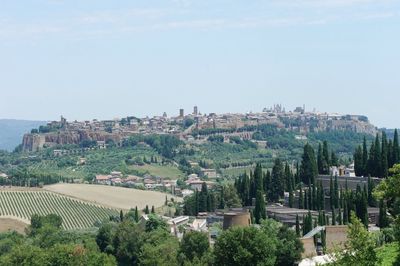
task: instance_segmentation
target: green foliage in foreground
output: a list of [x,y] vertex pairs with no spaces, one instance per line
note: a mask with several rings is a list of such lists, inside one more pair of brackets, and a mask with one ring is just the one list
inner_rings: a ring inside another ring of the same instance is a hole
[[380,264],[378,265],[385,266],[390,266],[395,265],[395,263],[398,259],[399,253],[400,255],[399,245],[396,243],[393,243],[389,244],[377,249],[377,256],[380,261]]
[[121,221],[112,221],[102,224],[97,232],[93,231],[64,231],[61,227],[61,217],[55,215],[41,216],[33,215],[32,224],[25,236],[15,233],[0,234],[0,265],[44,265],[49,266],[68,265],[127,265],[166,265],[170,266],[193,265],[272,265],[287,266],[292,265],[300,259],[303,248],[294,231],[272,220],[264,220],[260,227],[235,227],[223,232],[216,242],[213,250],[210,246],[207,234],[200,232],[186,232],[181,242],[174,236],[170,234],[169,229],[156,215],[144,224],[135,222],[131,215],[127,214]]

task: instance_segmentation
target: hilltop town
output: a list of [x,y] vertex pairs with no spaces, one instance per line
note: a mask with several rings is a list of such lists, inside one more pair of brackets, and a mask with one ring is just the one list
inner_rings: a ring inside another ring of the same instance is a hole
[[324,113],[313,111],[306,111],[305,107],[298,107],[291,111],[286,111],[282,105],[275,105],[271,108],[265,108],[260,112],[215,114],[217,113],[202,114],[196,105],[192,113],[186,114],[184,110],[180,108],[178,116],[168,117],[166,113],[161,116],[140,118],[132,116],[120,119],[107,120],[69,121],[63,117],[58,121],[53,121],[44,126],[34,129],[23,137],[22,146],[22,151],[37,151],[47,147],[51,147],[56,145],[77,144],[94,140],[100,149],[110,143],[120,145],[124,139],[135,134],[169,134],[177,136],[182,140],[188,142],[201,142],[205,140],[211,135],[222,135],[226,140],[233,136],[243,139],[251,139],[258,126],[263,125],[269,125],[275,128],[298,133],[297,138],[306,138],[307,133],[312,132],[345,131],[374,135],[378,132],[376,127],[371,124],[366,116],[360,115],[343,115],[335,113]]

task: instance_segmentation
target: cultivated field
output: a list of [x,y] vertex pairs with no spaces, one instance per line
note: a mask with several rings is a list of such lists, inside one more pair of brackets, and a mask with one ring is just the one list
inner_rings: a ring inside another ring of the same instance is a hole
[[[160,192],[137,190],[138,189],[125,188],[112,186],[100,185],[76,184],[54,184],[56,185],[45,186],[44,189],[50,191],[58,193],[82,200],[91,202],[114,208],[128,210],[136,206],[140,209],[144,209],[146,205],[150,206],[161,207],[164,203],[166,194]],[[167,195],[169,199],[172,195]],[[175,197],[175,200],[181,200]]]
[[56,214],[61,216],[63,220],[63,225],[61,226],[65,229],[78,229],[92,227],[96,221],[101,221],[109,218],[110,215],[118,215],[118,211],[67,197],[54,193],[46,191],[24,190],[26,191],[16,190],[5,190],[0,192],[0,217],[15,217],[27,221],[29,221],[33,214],[45,215],[50,214]]
[[24,233],[28,225],[27,221],[21,220],[22,219],[10,218],[4,218],[0,216],[0,233],[11,231],[16,231],[20,233]]

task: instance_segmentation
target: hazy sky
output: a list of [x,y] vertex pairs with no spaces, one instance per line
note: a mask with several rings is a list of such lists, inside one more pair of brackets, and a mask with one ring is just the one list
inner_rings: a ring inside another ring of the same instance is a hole
[[177,115],[179,107],[191,112],[193,105],[198,105],[201,112],[236,112],[259,111],[276,103],[282,103],[289,109],[305,104],[307,109],[367,115],[375,125],[400,128],[400,1],[382,0],[272,0],[268,1],[246,0],[162,0],[107,1],[101,0],[0,0],[0,118],[38,119],[47,120],[58,119],[61,114],[70,119],[106,119],[131,115],[161,115],[164,110],[169,115]]

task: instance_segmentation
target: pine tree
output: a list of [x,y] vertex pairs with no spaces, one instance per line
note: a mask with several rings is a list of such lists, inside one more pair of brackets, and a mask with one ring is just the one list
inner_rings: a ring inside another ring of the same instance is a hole
[[297,213],[296,216],[296,227],[295,227],[296,229],[296,233],[297,237],[301,237],[300,234],[300,226],[299,217]]
[[266,219],[265,201],[263,193],[261,190],[258,190],[256,196],[256,200],[255,207],[254,211],[255,223],[259,224],[261,220],[262,219]]

